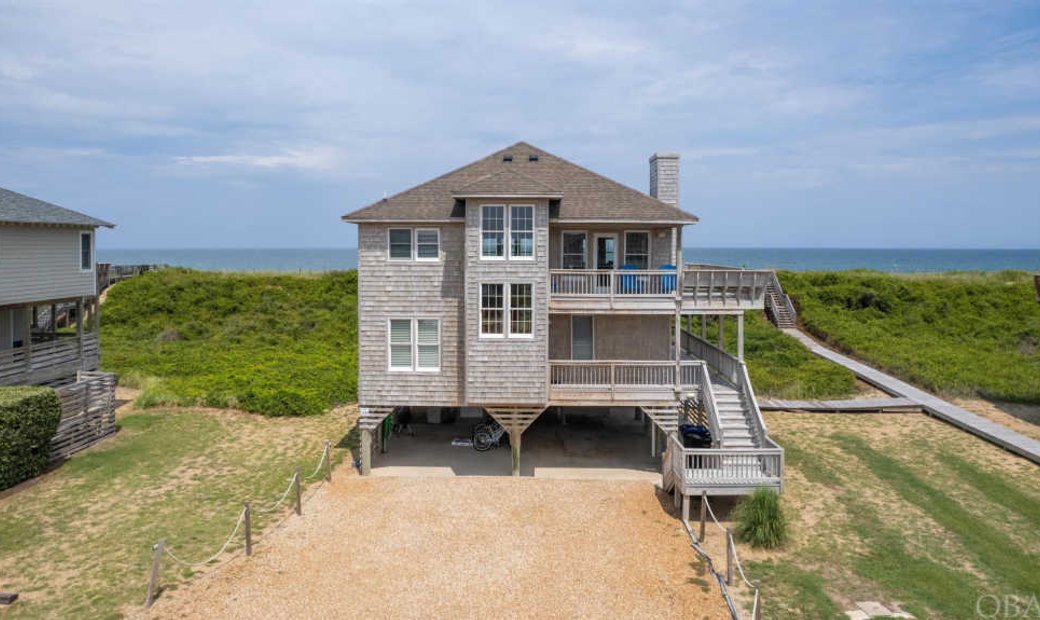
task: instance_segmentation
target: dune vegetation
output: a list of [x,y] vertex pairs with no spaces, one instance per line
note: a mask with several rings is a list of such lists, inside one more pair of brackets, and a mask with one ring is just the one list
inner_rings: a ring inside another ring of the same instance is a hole
[[892,374],[930,390],[954,396],[977,396],[1008,402],[1040,403],[1040,309],[1030,274],[1018,272],[894,275],[868,271],[781,273],[782,282],[798,308],[800,319],[811,333],[830,344]]
[[357,374],[357,337],[356,272],[302,275],[219,273],[166,268],[121,283],[110,289],[102,311],[102,368],[119,373],[122,384],[143,390],[136,404],[143,407],[199,405],[239,409],[271,415],[311,415],[356,398]]

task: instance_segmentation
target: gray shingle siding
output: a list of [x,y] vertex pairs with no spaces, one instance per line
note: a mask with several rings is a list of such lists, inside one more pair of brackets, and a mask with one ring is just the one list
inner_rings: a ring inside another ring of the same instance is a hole
[[[511,200],[466,199],[465,289],[466,325],[466,398],[469,405],[518,404],[544,405],[548,399],[548,221],[548,200]],[[480,256],[481,239],[480,208],[481,204],[533,204],[535,208],[534,260],[482,260]],[[480,283],[519,283],[532,282],[534,294],[534,338],[480,338]]]
[[[409,224],[360,224],[359,229],[359,375],[358,396],[361,406],[389,405],[458,406],[462,398],[463,356],[463,331],[459,328],[464,322],[462,299],[463,285],[463,226],[459,224],[439,225],[441,260],[437,262],[411,261],[403,262],[389,261],[387,257],[387,228],[392,227],[409,227]],[[388,370],[388,322],[390,318],[440,318],[440,372],[392,372]]]

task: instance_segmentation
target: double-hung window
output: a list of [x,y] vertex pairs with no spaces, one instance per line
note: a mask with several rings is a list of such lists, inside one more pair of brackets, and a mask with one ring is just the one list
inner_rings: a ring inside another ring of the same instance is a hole
[[436,228],[389,228],[388,233],[388,259],[395,261],[436,261],[440,259],[440,230]]
[[650,268],[650,234],[646,231],[626,231],[625,236],[625,264],[632,265],[638,269],[645,270]]
[[587,236],[585,232],[568,232],[566,231],[562,233],[562,267],[565,269],[587,269]]
[[511,242],[510,257],[515,258],[532,258],[534,254],[534,206],[519,206],[515,205],[510,207],[510,232]]
[[500,205],[483,205],[481,209],[481,226],[482,242],[481,257],[486,258],[504,258],[505,254],[505,207]]
[[80,267],[81,271],[91,271],[93,268],[93,234],[90,232],[80,232]]
[[531,283],[486,283],[481,285],[480,308],[481,312],[480,335],[484,337],[512,337],[520,338],[533,336],[533,314],[534,310],[533,287]]
[[394,371],[438,371],[440,363],[440,340],[439,319],[417,319],[403,318],[401,319],[389,319],[389,370]]
[[412,260],[412,229],[408,228],[391,228],[388,232],[389,260]]

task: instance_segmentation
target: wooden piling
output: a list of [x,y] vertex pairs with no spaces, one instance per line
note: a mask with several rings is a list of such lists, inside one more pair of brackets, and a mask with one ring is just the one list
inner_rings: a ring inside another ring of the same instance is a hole
[[250,503],[246,502],[244,505],[244,517],[245,539],[245,552],[247,557],[252,555],[251,517]]
[[326,472],[325,479],[327,482],[331,482],[332,476],[331,449],[331,441],[326,440],[325,445],[325,450]]
[[705,538],[707,503],[706,491],[702,491],[700,505],[700,520],[699,539],[702,543]]
[[726,529],[727,558],[726,567],[726,582],[728,586],[733,586],[733,575],[734,553],[732,531],[728,526]]
[[372,431],[368,429],[363,429],[361,432],[361,475],[365,476],[369,475],[371,469],[372,453]]
[[510,444],[512,452],[512,474],[515,478],[520,476],[520,460],[521,438],[521,432],[510,432]]
[[161,538],[154,547],[153,559],[152,563],[145,608],[151,608],[158,595],[158,587],[161,565],[161,560],[164,550],[165,540]]
[[295,509],[297,515],[302,515],[302,499],[300,477],[300,470],[298,466],[294,469],[294,486],[296,502]]

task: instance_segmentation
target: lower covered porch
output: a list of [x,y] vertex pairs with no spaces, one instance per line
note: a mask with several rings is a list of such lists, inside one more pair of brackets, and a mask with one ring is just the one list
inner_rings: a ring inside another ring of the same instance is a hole
[[96,297],[42,301],[14,306],[0,307],[0,385],[29,385],[58,384],[75,381],[77,371],[95,371],[99,365],[99,306]]

